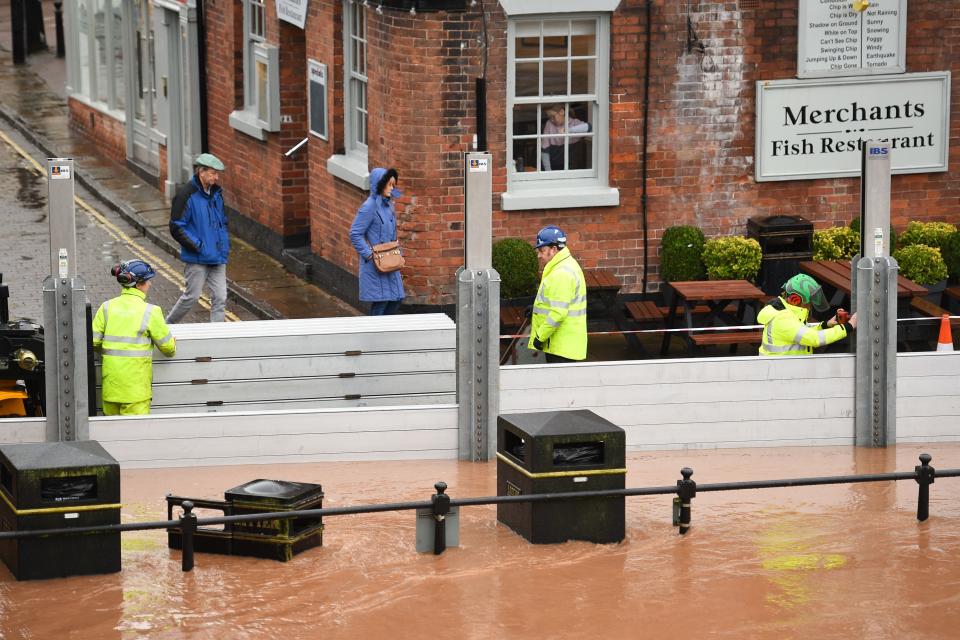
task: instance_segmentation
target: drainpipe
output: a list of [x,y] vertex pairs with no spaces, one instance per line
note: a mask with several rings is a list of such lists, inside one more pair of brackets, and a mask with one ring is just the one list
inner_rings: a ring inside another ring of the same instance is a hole
[[648,251],[649,247],[648,238],[648,213],[647,209],[648,197],[647,193],[648,171],[648,142],[649,108],[649,94],[651,59],[651,44],[652,30],[651,26],[652,0],[646,0],[646,32],[645,55],[644,89],[643,102],[643,122],[642,173],[641,180],[642,184],[641,207],[643,234],[643,262],[642,295],[647,295],[648,277]]
[[199,73],[198,79],[199,83],[200,132],[201,152],[208,152],[208,114],[206,61],[207,57],[205,18],[205,13],[203,9],[203,0],[196,0],[197,29],[197,57]]

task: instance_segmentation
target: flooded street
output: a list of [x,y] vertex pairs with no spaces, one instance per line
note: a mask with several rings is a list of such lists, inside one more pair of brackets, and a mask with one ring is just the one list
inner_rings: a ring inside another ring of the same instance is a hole
[[[627,540],[614,546],[575,542],[558,545],[532,545],[496,521],[495,507],[463,507],[459,546],[438,557],[414,552],[414,515],[408,512],[325,518],[324,546],[303,552],[289,563],[198,553],[193,573],[180,572],[180,552],[167,549],[165,532],[130,532],[122,535],[122,570],[119,574],[17,583],[5,568],[0,570],[0,638],[18,638],[570,638],[709,637],[732,638],[952,638],[960,621],[960,478],[939,478],[931,488],[930,521],[916,522],[917,484],[911,481],[699,494],[693,501],[692,531],[682,539],[670,524],[670,496],[627,499]],[[345,463],[128,471],[122,472],[123,522],[165,519],[164,494],[221,499],[226,489],[260,477],[323,484],[326,506],[428,499],[435,481],[446,480],[452,498],[494,494],[496,465],[438,461]],[[885,451],[830,447],[635,453],[628,456],[627,487],[674,485],[682,466],[691,466],[698,483],[913,470],[920,452],[931,452],[936,469],[960,468],[960,445],[903,445]]]

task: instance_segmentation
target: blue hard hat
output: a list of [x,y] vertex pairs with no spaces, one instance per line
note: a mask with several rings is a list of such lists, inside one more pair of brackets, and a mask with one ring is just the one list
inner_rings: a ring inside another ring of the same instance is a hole
[[143,261],[138,259],[134,259],[113,266],[110,273],[115,276],[118,282],[125,287],[130,287],[134,286],[138,283],[147,281],[155,277],[156,273],[150,265]]
[[537,234],[535,248],[539,249],[544,246],[555,245],[562,249],[565,246],[567,239],[563,231],[555,225],[548,225],[540,230]]

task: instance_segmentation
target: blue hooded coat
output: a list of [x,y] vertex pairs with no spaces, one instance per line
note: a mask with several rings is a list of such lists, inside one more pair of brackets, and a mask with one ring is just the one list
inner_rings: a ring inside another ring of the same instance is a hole
[[172,204],[169,228],[172,236],[181,246],[181,260],[186,263],[214,265],[227,263],[230,249],[227,221],[224,211],[222,191],[219,185],[213,185],[209,194],[204,191],[196,175],[178,189]]
[[360,258],[359,271],[359,297],[361,301],[369,302],[403,300],[405,294],[400,270],[384,274],[377,270],[372,260],[372,245],[397,240],[397,227],[394,206],[390,198],[379,195],[376,190],[388,170],[382,168],[374,168],[370,174],[370,184],[371,194],[358,210],[349,232],[351,241]]

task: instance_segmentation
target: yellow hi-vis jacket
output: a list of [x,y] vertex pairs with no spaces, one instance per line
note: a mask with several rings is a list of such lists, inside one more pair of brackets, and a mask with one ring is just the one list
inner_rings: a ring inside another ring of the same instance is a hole
[[563,248],[545,266],[533,308],[529,346],[532,350],[535,337],[543,343],[543,351],[573,360],[585,360],[587,351],[586,304],[586,283],[580,266],[572,256],[568,248]]
[[812,355],[814,347],[821,347],[837,341],[847,336],[847,327],[841,324],[826,328],[826,320],[818,326],[807,326],[806,321],[810,312],[806,308],[789,304],[781,297],[764,307],[757,316],[758,322],[764,326],[759,354],[767,356],[800,355]]
[[175,340],[165,320],[160,307],[146,302],[146,294],[135,287],[123,288],[121,295],[105,302],[100,306],[93,321],[93,346],[100,350],[102,358],[102,399],[109,402],[122,403],[140,402],[152,399],[152,358],[154,344],[167,357],[175,355]]

